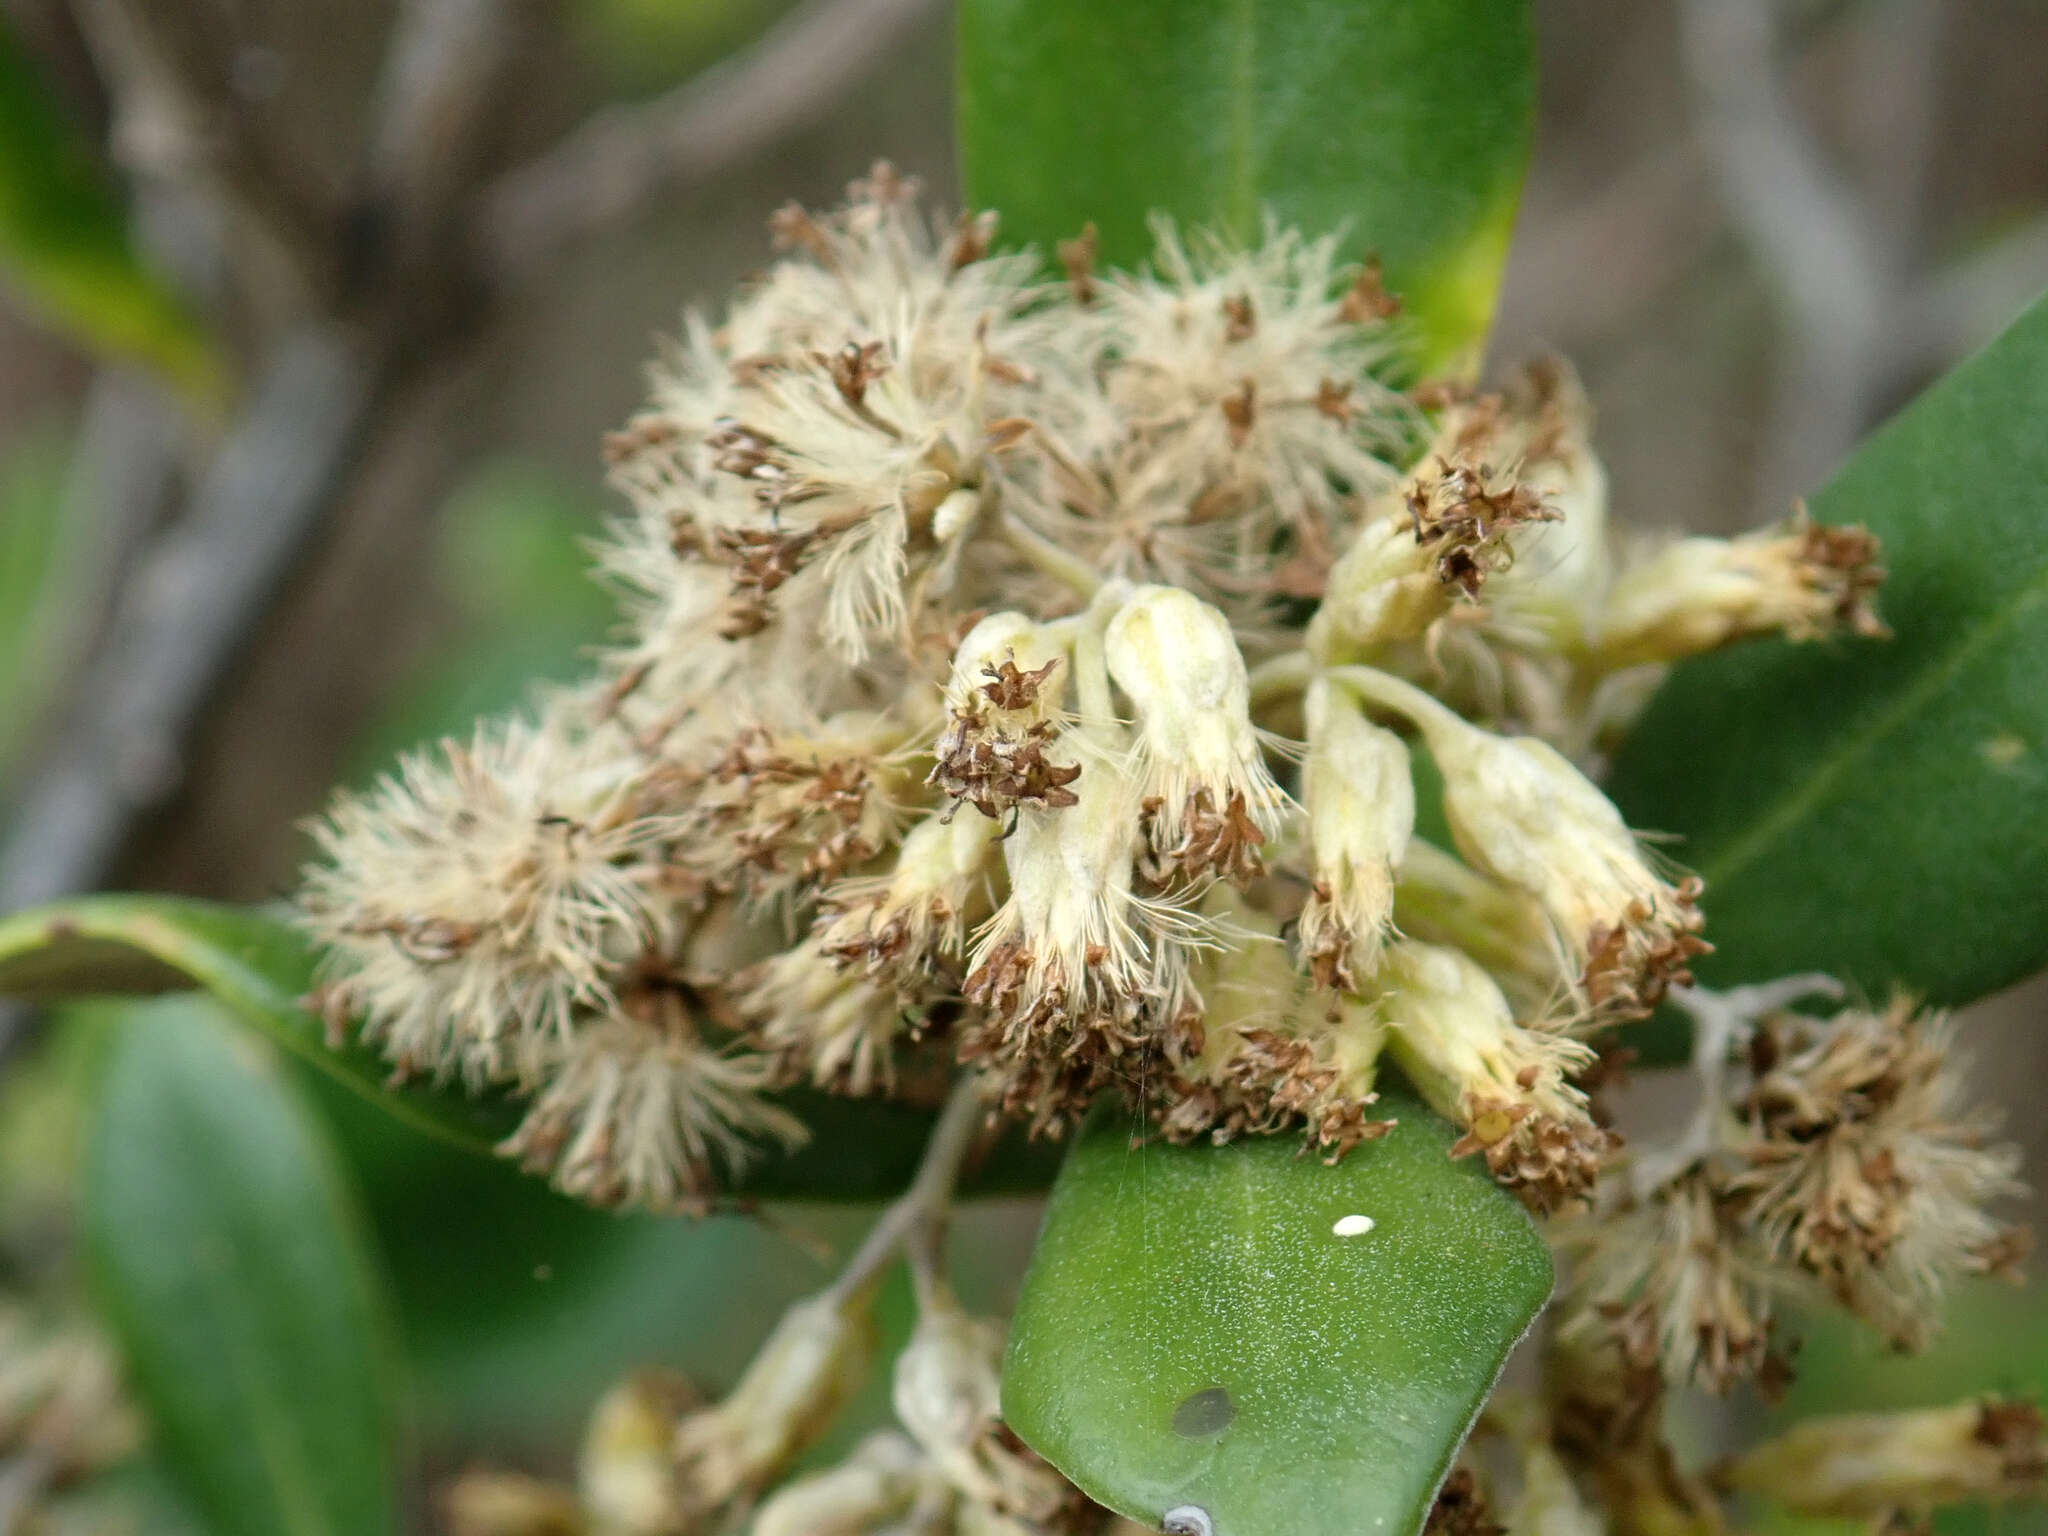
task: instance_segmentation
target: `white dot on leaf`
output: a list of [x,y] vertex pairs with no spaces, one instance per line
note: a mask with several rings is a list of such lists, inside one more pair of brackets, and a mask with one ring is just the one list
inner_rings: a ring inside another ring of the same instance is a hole
[[1350,1214],[1337,1219],[1332,1228],[1333,1235],[1346,1238],[1363,1235],[1372,1231],[1376,1224],[1371,1216],[1360,1214]]

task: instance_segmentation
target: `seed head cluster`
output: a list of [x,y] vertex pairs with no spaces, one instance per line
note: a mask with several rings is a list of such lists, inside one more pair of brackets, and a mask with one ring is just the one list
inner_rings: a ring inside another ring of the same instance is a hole
[[[1247,251],[1160,228],[1145,271],[1098,272],[1085,239],[1065,248],[1066,281],[1046,281],[1034,255],[997,253],[993,215],[934,221],[907,180],[879,165],[837,212],[776,215],[777,259],[715,319],[694,315],[653,371],[651,403],[604,445],[625,503],[598,555],[623,619],[587,681],[418,756],[323,819],[300,910],[327,957],[318,1000],[411,1072],[506,1087],[532,1105],[506,1150],[592,1201],[700,1206],[756,1147],[804,1135],[774,1093],[799,1082],[857,1094],[898,1092],[912,1062],[964,1064],[999,1113],[1052,1136],[1113,1093],[1175,1140],[1292,1130],[1330,1160],[1379,1133],[1374,1074],[1390,1056],[1494,1173],[1542,1211],[1585,1197],[1616,1148],[1584,1089],[1604,1030],[1652,1008],[1705,948],[1700,884],[1648,856],[1590,776],[1664,663],[1751,634],[1874,633],[1875,541],[1815,524],[1624,553],[1612,535],[1584,397],[1563,367],[1541,366],[1506,394],[1397,387],[1403,324],[1375,269],[1346,271],[1334,245],[1273,226]],[[2000,1182],[1954,1143],[1814,1120],[1850,1099],[1880,1117],[1939,1117],[1915,1093],[1804,1101],[1794,1088],[1860,1068],[1831,1046],[1788,1036],[1755,1088],[1755,1156],[1711,1190],[1647,1202],[1643,1220],[1699,1224],[1739,1201],[1765,1247],[1903,1323],[1950,1246],[1988,1237],[1953,1214]],[[1414,767],[1428,758],[1450,846],[1427,838]],[[1878,1198],[1892,1178],[1922,1192],[1921,1207]]]

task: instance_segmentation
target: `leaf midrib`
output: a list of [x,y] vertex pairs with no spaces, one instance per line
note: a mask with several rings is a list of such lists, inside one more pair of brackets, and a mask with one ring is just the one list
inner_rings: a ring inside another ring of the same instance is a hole
[[1881,741],[1894,734],[1951,685],[1955,678],[2016,623],[2027,609],[2048,596],[2048,565],[2043,566],[2005,603],[1990,613],[1981,624],[1924,665],[1915,679],[1859,730],[1848,733],[1823,757],[1818,767],[1778,801],[1717,857],[1703,861],[1701,872],[1710,890],[1737,877],[1791,827],[1808,816],[1833,793],[1840,780]]

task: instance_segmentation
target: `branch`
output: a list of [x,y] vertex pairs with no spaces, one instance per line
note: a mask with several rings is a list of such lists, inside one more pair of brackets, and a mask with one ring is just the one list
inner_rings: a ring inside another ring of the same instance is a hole
[[864,1290],[907,1244],[917,1245],[927,1253],[934,1249],[944,1229],[962,1167],[977,1144],[989,1118],[983,1086],[977,1073],[968,1072],[957,1079],[928,1141],[918,1170],[909,1189],[885,1210],[826,1294],[841,1303]]
[[0,912],[88,888],[107,874],[133,821],[176,789],[184,742],[197,715],[344,485],[377,388],[378,371],[358,346],[321,327],[310,327],[285,340],[194,496],[186,518],[151,550],[136,574],[104,648],[74,693],[75,705],[52,750],[18,802],[10,841],[0,851]]
[[1879,258],[1883,243],[1864,207],[1823,161],[1796,114],[1776,53],[1772,0],[1682,0],[1679,10],[1683,59],[1703,137],[1728,212],[1775,294],[1789,334],[1771,407],[1768,440],[1759,472],[1759,499],[1768,507],[1810,487],[1856,441],[1881,384],[1886,306],[1893,290],[1892,277]]
[[503,175],[486,191],[480,230],[483,265],[504,286],[516,285],[550,263],[574,241],[628,220],[666,192],[705,180],[794,132],[826,119],[844,95],[882,61],[910,26],[936,10],[936,0],[808,0],[749,50],[646,104],[603,109],[542,156]]
[[443,242],[461,211],[463,197],[474,187],[490,145],[492,125],[508,106],[503,87],[507,71],[531,36],[538,17],[539,0],[402,0],[373,100],[371,137],[364,170],[366,202],[376,215],[387,220],[397,262],[409,268],[443,254]]
[[80,0],[78,17],[102,70],[116,88],[116,142],[122,159],[140,176],[178,185],[198,179],[272,237],[292,258],[302,281],[318,291],[331,279],[334,219],[272,135],[261,133],[238,99],[232,79],[231,50],[209,31],[204,6],[167,0]]

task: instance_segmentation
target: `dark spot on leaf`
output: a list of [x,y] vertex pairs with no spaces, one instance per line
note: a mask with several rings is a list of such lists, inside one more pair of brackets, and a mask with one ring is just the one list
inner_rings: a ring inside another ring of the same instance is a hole
[[1205,1438],[1219,1433],[1229,1426],[1236,1416],[1236,1406],[1226,1390],[1219,1386],[1198,1391],[1183,1400],[1175,1409],[1172,1425],[1175,1432],[1186,1438]]

